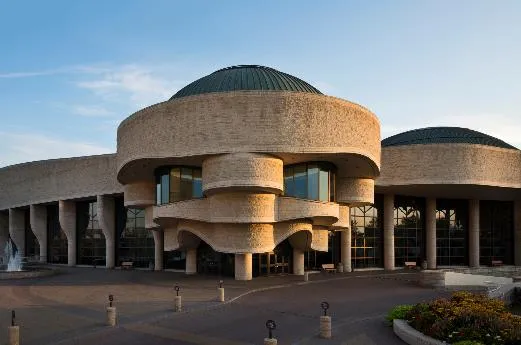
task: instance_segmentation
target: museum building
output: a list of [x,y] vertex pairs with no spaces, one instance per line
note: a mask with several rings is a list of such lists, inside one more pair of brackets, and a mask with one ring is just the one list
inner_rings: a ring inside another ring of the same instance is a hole
[[7,241],[11,240],[26,259],[54,264],[103,266],[113,268],[130,263],[134,267],[183,270],[188,274],[234,275],[237,280],[248,280],[260,275],[287,273],[301,275],[307,270],[319,269],[325,264],[333,264],[341,270],[382,268],[388,270],[425,262],[429,268],[500,264],[521,266],[521,150],[483,133],[459,127],[432,127],[409,131],[381,140],[379,119],[372,113],[358,104],[325,95],[303,80],[268,67],[246,65],[223,68],[182,88],[167,101],[140,110],[123,121],[117,130],[117,152],[113,154],[49,160],[18,164],[0,169],[0,258]]

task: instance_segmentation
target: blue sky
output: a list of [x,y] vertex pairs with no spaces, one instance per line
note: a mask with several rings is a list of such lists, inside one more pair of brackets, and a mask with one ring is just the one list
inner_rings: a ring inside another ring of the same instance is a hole
[[332,1],[151,1],[57,1],[0,1],[0,166],[43,159],[115,152],[117,126],[120,121],[141,108],[167,99],[185,84],[223,67],[239,64],[262,64],[295,75],[311,83],[325,93],[359,103],[371,109],[381,120],[383,138],[413,128],[441,125],[469,127],[498,137],[521,148],[521,1],[440,0]]

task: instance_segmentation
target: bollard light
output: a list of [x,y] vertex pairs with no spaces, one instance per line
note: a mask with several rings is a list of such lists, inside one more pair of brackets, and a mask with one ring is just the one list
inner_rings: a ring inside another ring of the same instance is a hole
[[176,292],[176,296],[179,296],[179,292],[180,288],[177,284],[174,288],[174,289]]
[[220,280],[219,283],[219,288],[222,288],[223,282],[223,280]]
[[15,312],[16,311],[12,310],[11,315],[11,326],[15,326]]
[[321,308],[322,308],[324,312],[324,316],[327,316],[327,311],[329,308],[329,303],[325,301],[321,303]]
[[272,331],[275,329],[276,329],[276,325],[275,321],[272,320],[268,320],[266,323],[266,328],[268,329],[269,333],[268,337],[270,338],[268,339],[273,339]]
[[113,303],[114,298],[112,294],[111,294],[108,296],[109,300],[109,306],[111,307],[113,306],[112,302]]

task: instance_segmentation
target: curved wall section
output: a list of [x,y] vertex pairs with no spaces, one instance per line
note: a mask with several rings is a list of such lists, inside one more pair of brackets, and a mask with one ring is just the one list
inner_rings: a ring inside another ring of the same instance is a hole
[[351,206],[359,206],[374,204],[374,188],[375,182],[373,179],[351,178],[340,178],[338,177],[336,181],[336,202],[348,204]]
[[235,153],[230,154],[215,156],[205,159],[202,164],[203,182],[203,191],[207,193],[223,189],[242,189],[246,188],[252,191],[262,191],[271,192],[279,194],[283,191],[283,163],[281,159],[264,154],[252,153]]
[[124,203],[126,207],[144,207],[156,204],[156,184],[152,182],[144,181],[139,182],[135,182],[128,184],[124,185]]
[[446,184],[451,185],[462,184],[480,185],[500,187],[521,188],[521,151],[474,144],[425,144],[419,145],[400,146],[383,148],[382,155],[382,170],[381,175],[377,182],[377,186]]
[[285,153],[312,154],[357,154],[365,158],[363,163],[364,176],[378,176],[380,161],[380,128],[378,118],[368,110],[356,104],[332,97],[306,93],[288,92],[239,91],[241,92],[216,93],[185,97],[165,102],[143,109],[123,121],[118,129],[118,180],[125,184],[138,174],[135,170],[127,171],[126,167],[135,161],[151,159],[177,158],[241,152],[274,153],[278,155]]
[[27,205],[105,194],[123,193],[123,186],[118,183],[116,176],[116,163],[114,154],[40,161],[15,165],[0,169],[0,210]]
[[339,217],[339,205],[336,203],[300,199],[291,197],[277,197],[278,205],[278,212],[277,221],[283,221],[309,218],[313,219],[313,224],[318,225],[330,225],[338,221]]

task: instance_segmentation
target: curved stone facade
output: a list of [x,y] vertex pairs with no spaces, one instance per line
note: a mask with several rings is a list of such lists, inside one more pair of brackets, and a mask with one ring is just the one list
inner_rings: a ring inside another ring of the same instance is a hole
[[374,203],[374,186],[375,182],[374,179],[362,178],[337,178],[336,185],[336,198],[337,202],[347,204],[351,206],[356,206],[369,205]]

